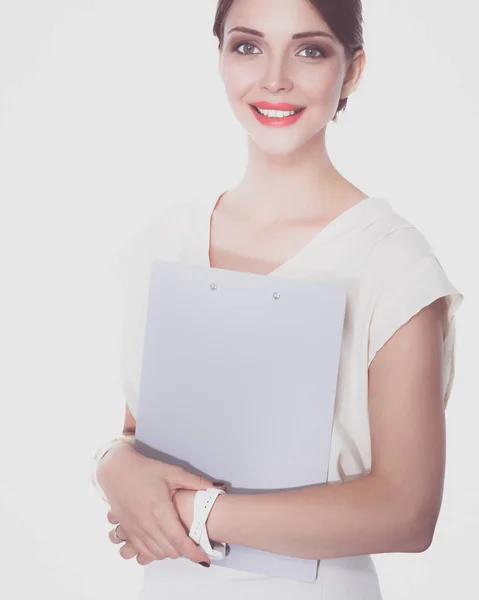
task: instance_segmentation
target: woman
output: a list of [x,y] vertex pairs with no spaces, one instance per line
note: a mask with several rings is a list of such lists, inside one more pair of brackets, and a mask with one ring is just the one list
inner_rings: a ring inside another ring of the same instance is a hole
[[381,599],[381,594],[371,554],[387,552],[422,552],[430,546],[441,503],[445,456],[444,412],[454,376],[455,313],[463,298],[447,278],[425,238],[383,199],[370,197],[343,177],[331,163],[325,144],[326,127],[346,106],[350,95],[357,89],[365,67],[360,0],[219,0],[213,33],[219,38],[220,70],[230,104],[248,136],[249,162],[241,183],[217,197],[184,202],[165,212],[139,232],[119,255],[114,267],[123,291],[122,379],[127,404],[124,433],[134,433],[150,262],[159,258],[265,275],[308,278],[323,270],[343,279],[348,296],[338,382],[328,484],[283,493],[247,495],[224,494],[217,498],[207,521],[210,539],[296,556],[320,559],[317,581],[309,584],[216,566],[204,570],[194,563],[210,563],[207,555],[188,537],[195,491],[214,485],[210,481],[141,456],[128,444],[117,444],[100,463],[98,478],[111,504],[108,520],[117,525],[109,536],[114,543],[124,543],[119,554],[147,565],[142,598],[182,598],[189,594],[227,593],[229,598],[310,598],[326,600]]

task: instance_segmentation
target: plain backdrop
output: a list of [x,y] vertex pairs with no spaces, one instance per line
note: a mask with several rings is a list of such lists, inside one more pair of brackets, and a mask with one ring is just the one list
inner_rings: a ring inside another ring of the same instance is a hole
[[[125,403],[119,383],[119,295],[107,266],[124,241],[168,204],[236,182],[246,166],[246,136],[229,108],[217,70],[217,48],[212,29],[216,0],[155,1],[151,0],[0,0],[0,263],[1,281],[0,342],[1,378],[0,577],[1,595],[10,600],[38,597],[99,600],[136,598],[144,569],[133,560],[125,561],[108,538],[107,504],[102,502],[89,481],[90,458],[101,443],[121,432]],[[366,71],[359,90],[351,97],[346,113],[328,127],[328,147],[335,164],[347,178],[370,195],[382,196],[426,235],[451,281],[466,297],[457,315],[456,377],[447,412],[447,468],[443,505],[432,546],[424,553],[374,556],[385,600],[445,600],[456,596],[479,597],[476,560],[479,531],[479,487],[476,468],[479,412],[477,379],[478,293],[476,259],[479,250],[477,229],[478,95],[475,48],[477,7],[468,0],[366,0],[364,4]]]

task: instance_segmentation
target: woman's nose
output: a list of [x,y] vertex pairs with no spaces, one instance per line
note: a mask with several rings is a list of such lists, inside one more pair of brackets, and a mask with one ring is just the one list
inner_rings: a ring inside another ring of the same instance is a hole
[[262,89],[274,93],[289,91],[293,86],[292,81],[287,72],[287,67],[285,63],[279,60],[271,62],[266,68],[262,81]]

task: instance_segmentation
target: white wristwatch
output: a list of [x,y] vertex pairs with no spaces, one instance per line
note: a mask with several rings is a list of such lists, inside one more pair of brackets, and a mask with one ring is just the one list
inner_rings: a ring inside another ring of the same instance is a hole
[[189,532],[189,537],[193,539],[205,552],[209,556],[213,559],[219,560],[223,560],[227,553],[227,544],[223,542],[219,543],[215,543],[213,548],[207,534],[206,521],[215,501],[220,494],[226,494],[225,490],[217,488],[209,488],[205,490],[198,490],[195,495],[194,504],[194,511],[193,522]]

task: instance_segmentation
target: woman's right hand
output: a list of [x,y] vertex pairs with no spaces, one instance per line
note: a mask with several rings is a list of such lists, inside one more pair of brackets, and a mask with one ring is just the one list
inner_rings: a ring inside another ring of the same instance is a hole
[[178,489],[202,490],[214,486],[211,480],[189,472],[181,467],[172,465],[144,456],[128,444],[119,444],[111,449],[99,464],[97,478],[111,506],[111,511],[121,524],[122,534],[139,554],[152,560],[159,560],[183,556],[196,563],[205,562],[210,563],[210,557],[189,537],[182,524],[172,499]]

